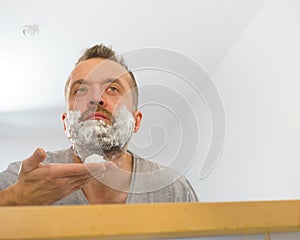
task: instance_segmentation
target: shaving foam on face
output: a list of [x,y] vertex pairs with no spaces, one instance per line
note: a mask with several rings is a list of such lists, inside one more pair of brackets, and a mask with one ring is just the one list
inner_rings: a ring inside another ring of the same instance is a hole
[[96,154],[100,156],[104,156],[104,152],[108,152],[114,149],[122,150],[126,146],[130,139],[133,133],[135,122],[133,115],[128,111],[126,106],[122,105],[113,119],[113,122],[111,126],[107,124],[101,120],[93,120],[81,121],[82,116],[81,112],[77,111],[68,111],[65,120],[66,130],[66,134],[69,140],[72,142],[75,152],[81,159],[84,162],[87,157]]

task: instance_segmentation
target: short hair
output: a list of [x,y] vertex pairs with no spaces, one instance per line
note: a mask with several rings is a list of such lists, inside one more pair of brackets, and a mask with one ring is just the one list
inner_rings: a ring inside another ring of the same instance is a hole
[[[125,62],[124,58],[116,53],[111,47],[108,47],[102,44],[98,45],[96,45],[92,47],[85,50],[81,57],[78,60],[75,65],[75,66],[81,62],[92,58],[102,58],[111,60],[123,66],[128,72],[130,74],[131,80],[129,83],[129,85],[132,90],[132,98],[133,106],[134,110],[136,110],[138,106],[138,98],[139,96],[137,84],[135,78],[133,74],[128,68],[127,64]],[[65,93],[65,98],[67,101],[67,92],[68,86],[70,82],[70,78],[68,78],[65,84],[64,95]]]

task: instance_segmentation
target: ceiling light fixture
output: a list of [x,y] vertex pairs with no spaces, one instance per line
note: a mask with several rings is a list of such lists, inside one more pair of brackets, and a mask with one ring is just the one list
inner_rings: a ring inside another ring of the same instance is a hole
[[29,37],[33,37],[39,34],[39,26],[37,25],[26,25],[22,28],[22,32],[24,36]]

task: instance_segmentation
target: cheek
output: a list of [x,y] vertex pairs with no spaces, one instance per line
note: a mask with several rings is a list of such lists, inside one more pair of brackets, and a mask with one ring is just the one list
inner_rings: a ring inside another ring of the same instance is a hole
[[81,98],[77,98],[72,100],[71,100],[68,105],[68,110],[79,111],[83,112],[86,108],[87,105],[86,100],[85,100]]
[[118,99],[109,99],[109,97],[106,101],[106,105],[105,106],[106,110],[110,111],[112,113],[117,110],[118,106],[118,101],[119,103]]
[[112,103],[111,106],[115,112],[117,110],[122,106],[125,105],[128,109],[129,110],[131,109],[132,105],[130,99],[129,99],[126,97],[120,97],[122,98],[115,99],[112,101],[110,102]]
[[119,105],[123,105],[130,106],[132,103],[132,99],[130,94],[124,94],[124,95],[118,98],[118,103]]

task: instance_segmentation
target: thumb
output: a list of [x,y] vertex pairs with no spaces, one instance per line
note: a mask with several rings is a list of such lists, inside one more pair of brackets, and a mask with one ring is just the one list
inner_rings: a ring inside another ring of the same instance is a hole
[[33,154],[28,158],[26,159],[22,162],[22,166],[21,168],[23,172],[30,172],[37,168],[38,168],[39,164],[46,158],[46,151],[41,148],[37,148]]

